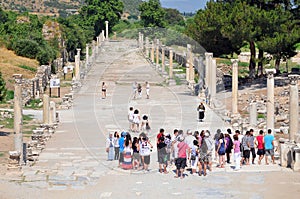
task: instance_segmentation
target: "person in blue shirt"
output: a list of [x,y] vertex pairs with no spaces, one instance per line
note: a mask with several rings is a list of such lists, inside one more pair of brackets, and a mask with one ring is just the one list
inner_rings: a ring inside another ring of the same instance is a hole
[[124,160],[124,154],[123,156],[124,148],[125,137],[127,133],[126,132],[122,132],[121,134],[121,138],[119,140],[119,153],[120,151],[119,160],[119,167],[121,167]]
[[268,162],[268,156],[271,156],[272,162],[274,164],[275,164],[274,153],[274,139],[275,139],[273,135],[272,134],[271,135],[272,131],[271,129],[268,129],[268,134],[264,136],[264,140],[265,154],[265,159],[266,165],[270,164]]

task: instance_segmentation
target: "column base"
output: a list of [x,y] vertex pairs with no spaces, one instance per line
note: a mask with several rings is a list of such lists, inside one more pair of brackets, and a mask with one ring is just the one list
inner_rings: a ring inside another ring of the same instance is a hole
[[169,79],[168,84],[170,86],[175,86],[176,85],[176,81],[173,79]]

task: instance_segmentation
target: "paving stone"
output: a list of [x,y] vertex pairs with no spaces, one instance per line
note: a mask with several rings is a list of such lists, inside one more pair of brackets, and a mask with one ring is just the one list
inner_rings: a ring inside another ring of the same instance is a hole
[[53,191],[62,191],[67,189],[67,186],[57,186],[53,185],[55,186],[48,187],[48,190]]

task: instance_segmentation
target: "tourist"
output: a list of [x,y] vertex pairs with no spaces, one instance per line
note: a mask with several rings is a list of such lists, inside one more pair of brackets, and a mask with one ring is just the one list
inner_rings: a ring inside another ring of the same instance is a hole
[[124,159],[122,164],[122,168],[126,170],[131,169],[132,169],[132,144],[131,137],[129,133],[127,133],[125,137],[124,147],[123,156],[124,154]]
[[134,110],[133,119],[133,132],[139,132],[140,124],[141,118],[140,120],[139,110],[137,109]]
[[[189,147],[190,148],[194,145],[193,143],[195,139],[195,138],[192,134],[192,132],[189,128],[187,131],[187,136],[186,136],[184,141]],[[189,151],[187,153],[187,166],[190,167],[191,165],[191,159]]]
[[218,146],[217,150],[219,157],[219,163],[218,167],[221,168],[225,168],[225,151],[226,141],[224,137],[224,134],[222,133],[220,133],[220,135],[218,143],[219,143]]
[[192,175],[196,175],[196,170],[198,165],[199,155],[199,151],[198,142],[199,141],[195,140],[194,139],[193,144],[189,151],[190,155],[191,164],[192,174]]
[[209,171],[212,171],[212,156],[214,148],[213,140],[211,138],[209,130],[206,130],[204,137],[204,141],[207,147],[207,154],[208,166]]
[[157,145],[158,155],[159,171],[160,173],[164,173],[162,172],[166,173],[164,174],[168,173],[166,168],[167,166],[167,155],[166,148],[167,146],[165,142],[163,141],[165,141],[165,137],[164,136],[160,136],[159,141],[159,143]]
[[133,131],[134,129],[134,121],[133,123],[134,115],[134,108],[132,107],[130,107],[128,112],[128,116],[129,126],[130,131]]
[[254,162],[256,157],[255,146],[255,139],[254,134],[253,136],[254,130],[252,129],[250,129],[250,133],[249,140],[250,150],[252,157],[252,164],[255,164],[255,162]]
[[209,141],[209,133],[207,132],[205,132],[204,136],[203,136],[201,145],[200,150],[200,154],[199,163],[200,161],[199,168],[199,176],[201,176],[202,174],[202,168],[203,170],[203,174],[205,177],[207,174],[207,169],[208,165],[210,167],[212,166],[208,164],[211,162],[211,151],[213,148],[213,143],[210,139]]
[[133,94],[133,99],[136,99],[137,93],[137,85],[138,87],[137,82],[135,82],[132,84]]
[[177,144],[178,144],[177,138],[178,139],[177,137],[179,132],[177,129],[174,129],[173,133],[172,142],[172,147],[171,153],[172,155],[171,162],[172,164],[174,161],[174,164],[177,158],[178,152]]
[[176,174],[175,178],[179,178],[179,176],[182,180],[184,178],[184,174],[183,173],[186,166],[187,158],[187,153],[185,152],[189,151],[189,146],[184,142],[184,138],[185,139],[183,135],[179,135],[178,138],[179,143],[177,144],[178,152],[178,158],[176,160]]
[[110,131],[109,136],[106,141],[106,151],[108,154],[108,160],[110,161],[114,160],[114,154],[115,156],[114,147],[114,142],[113,133],[111,132]]
[[150,154],[152,150],[153,146],[152,145],[147,137],[142,137],[140,143],[139,142],[140,146],[139,145],[140,149],[140,154],[142,162],[143,168],[147,173],[150,170],[148,169],[150,162]]
[[226,160],[229,165],[230,163],[230,159],[231,153],[233,146],[233,142],[229,134],[228,135],[228,130],[225,134],[226,144],[226,151],[225,149],[226,155]]
[[[158,149],[158,144],[159,144],[161,140],[160,139],[163,135],[164,137],[164,130],[162,127],[159,131],[159,132],[156,137],[156,144]],[[157,161],[159,161],[160,153],[159,149],[158,151],[157,149]]]
[[139,141],[137,137],[135,137],[133,138],[132,147],[133,153],[132,157],[133,161],[132,160],[133,168],[134,169],[138,169],[140,165],[140,161],[139,148]]
[[201,101],[199,105],[197,108],[197,109],[199,116],[198,120],[199,119],[198,121],[203,122],[204,117],[205,113],[204,115],[205,111],[205,107]]
[[237,171],[240,169],[241,154],[240,147],[240,141],[238,140],[238,136],[236,133],[233,137],[234,140],[233,143],[234,156],[235,166],[234,170]]
[[275,164],[274,153],[274,139],[275,139],[273,135],[272,134],[271,135],[272,131],[271,129],[268,129],[268,134],[264,136],[264,140],[265,154],[265,159],[266,165],[270,164],[268,162],[268,157],[271,156],[272,162],[274,164]]
[[248,131],[246,131],[246,135],[243,137],[242,142],[242,149],[243,147],[242,154],[243,154],[242,157],[241,164],[242,164],[246,163],[244,164],[249,165],[250,151],[250,132]]
[[106,97],[107,86],[106,86],[105,82],[102,82],[102,99],[105,99]]
[[141,125],[141,131],[149,131],[151,129],[149,123],[148,116],[147,115],[143,115]]
[[259,134],[256,138],[257,154],[259,157],[258,164],[260,165],[265,153],[264,146],[264,137],[263,133],[264,134],[263,130],[261,130],[260,129]]
[[141,98],[142,98],[142,88],[141,84],[138,84],[137,90],[138,92],[138,97]]
[[151,98],[150,97],[150,86],[149,82],[146,82],[146,91],[147,99]]
[[119,135],[117,131],[114,133],[114,149],[115,153],[114,160],[118,160],[119,158]]
[[219,139],[221,132],[220,128],[219,130],[218,128],[214,136],[215,146],[215,160],[219,159],[218,158],[218,149],[217,151],[219,144]]
[[124,147],[125,137],[127,133],[123,131],[121,134],[121,137],[119,139],[119,153],[120,151],[119,156],[119,167],[121,167],[124,160],[124,156],[123,151],[124,153]]

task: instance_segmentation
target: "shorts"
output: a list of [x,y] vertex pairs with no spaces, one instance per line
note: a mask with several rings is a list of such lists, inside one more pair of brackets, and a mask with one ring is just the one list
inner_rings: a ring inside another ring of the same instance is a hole
[[158,155],[158,160],[159,164],[166,164],[167,162],[167,154],[163,153],[160,152]]
[[265,154],[265,153],[264,149],[258,149],[257,151],[257,155],[260,155],[258,156],[263,155]]
[[192,169],[196,169],[197,168],[198,158],[197,156],[195,160],[191,160],[191,167]]
[[202,165],[204,163],[208,163],[212,161],[212,158],[210,154],[208,155],[204,155],[199,158],[199,161]]
[[250,157],[250,150],[244,150],[243,153],[243,157],[249,159]]
[[268,156],[274,156],[274,149],[266,149],[265,151],[265,155]]
[[140,157],[139,153],[135,152],[133,154],[133,160],[139,160],[140,158]]
[[102,89],[102,92],[106,92],[106,89]]
[[177,169],[179,170],[180,169],[184,169],[186,166],[186,158],[177,158],[175,164]]
[[150,164],[150,155],[146,155],[148,156],[143,156],[144,160],[144,163],[148,165]]

